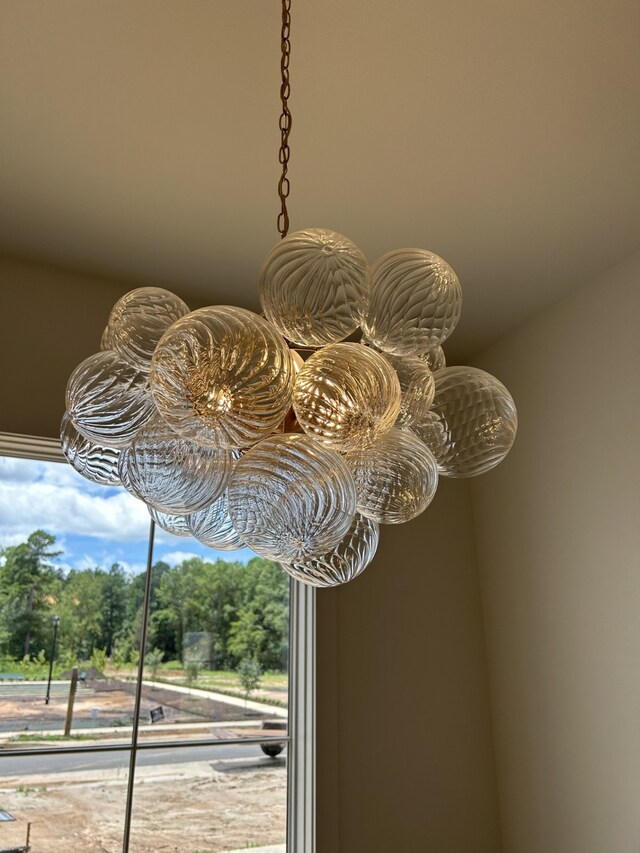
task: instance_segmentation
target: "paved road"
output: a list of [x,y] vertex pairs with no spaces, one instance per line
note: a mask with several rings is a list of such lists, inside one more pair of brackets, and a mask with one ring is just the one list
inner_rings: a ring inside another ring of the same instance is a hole
[[[0,754],[0,784],[6,776],[37,775],[51,773],[78,772],[92,770],[122,769],[128,767],[129,753],[119,751],[111,753],[41,755],[30,757],[14,757]],[[216,761],[242,758],[250,761],[269,762],[258,745],[251,744],[246,746],[236,745],[225,745],[187,748],[175,748],[140,750],[137,755],[137,766],[143,766],[208,761]]]

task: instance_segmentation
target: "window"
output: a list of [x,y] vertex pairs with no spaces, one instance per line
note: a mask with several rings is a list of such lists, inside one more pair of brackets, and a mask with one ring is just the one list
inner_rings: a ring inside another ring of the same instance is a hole
[[0,823],[0,848],[20,849],[29,833],[32,853],[95,849],[147,853],[164,847],[189,853],[238,850],[262,844],[279,845],[290,853],[314,853],[314,783],[315,599],[313,590],[288,580],[279,567],[248,552],[213,553],[192,538],[177,538],[150,527],[145,507],[122,489],[90,485],[65,464],[56,441],[0,434],[0,700],[0,810],[9,816]]

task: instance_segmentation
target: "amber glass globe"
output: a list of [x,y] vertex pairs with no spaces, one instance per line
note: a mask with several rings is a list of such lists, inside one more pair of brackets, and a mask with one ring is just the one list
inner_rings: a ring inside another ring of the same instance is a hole
[[229,512],[236,531],[243,541],[260,555],[281,562],[292,563],[322,554],[334,548],[350,527],[355,511],[356,496],[353,479],[342,457],[336,452],[310,436],[299,434],[271,436],[246,452],[236,464],[228,485]]
[[400,355],[418,355],[441,345],[453,331],[459,319],[462,305],[462,294],[459,281],[454,271],[443,259],[431,252],[420,249],[400,249],[387,254],[374,263],[371,270],[372,281],[369,308],[363,327],[366,339],[384,351]]
[[363,253],[351,240],[336,232],[325,229],[312,228],[290,234],[275,245],[265,260],[260,279],[260,300],[265,316],[287,339],[298,345],[315,347],[342,340],[358,328],[366,310],[369,291],[369,269]]
[[148,504],[162,512],[171,514],[184,515],[202,508],[212,502],[225,488],[232,466],[231,454],[225,450],[197,445],[184,439],[171,430],[160,418],[137,433],[132,443],[120,460],[121,471],[126,466],[122,479],[134,493]]
[[380,436],[392,427],[400,409],[400,385],[395,371],[383,356],[371,349],[356,343],[339,343],[324,347],[308,359],[297,375],[293,395],[293,404],[297,419],[305,432],[341,451],[370,446]]
[[149,392],[148,379],[146,375],[121,358],[114,351],[104,351],[91,356],[83,361],[71,374],[66,388],[66,401],[68,414],[77,430],[91,441],[113,447],[124,447],[131,441],[138,430],[150,421],[156,415],[155,406]]
[[152,358],[157,343],[168,328],[177,320],[189,313],[189,308],[178,296],[167,290],[156,287],[142,287],[128,292],[116,302],[111,312],[104,336],[120,356],[144,372],[149,372]]
[[434,373],[446,366],[446,358],[442,346],[438,346],[427,351],[418,356],[421,360],[425,362],[431,371]]
[[349,582],[361,574],[374,558],[379,540],[379,527],[376,521],[356,513],[348,532],[332,550],[320,556],[292,564],[282,566],[295,580],[316,587],[333,587]]
[[281,335],[266,321],[250,311],[228,306],[216,306],[195,311],[179,320],[165,333],[157,347],[152,361],[151,390],[159,412],[171,427],[186,439],[206,445],[228,448],[247,448],[273,432],[290,408],[294,373],[292,357]]
[[357,497],[357,511],[381,523],[394,524],[407,522],[425,510],[435,495],[438,482],[438,473],[436,461],[432,453],[411,431],[394,428],[369,448],[346,454],[346,460],[355,482]]
[[465,367],[448,367],[435,373],[436,390],[431,417],[421,424],[414,426],[413,430],[429,444],[436,458],[440,473],[445,476],[458,478],[475,476],[490,470],[503,460],[513,445],[517,430],[517,413],[513,398],[502,383],[490,374],[477,368]]

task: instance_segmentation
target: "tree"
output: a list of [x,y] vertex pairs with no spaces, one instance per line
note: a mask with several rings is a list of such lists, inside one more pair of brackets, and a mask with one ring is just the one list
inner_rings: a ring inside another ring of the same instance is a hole
[[151,671],[152,680],[155,680],[164,656],[163,652],[159,649],[155,648],[146,653],[145,662]]
[[17,658],[31,655],[33,646],[38,651],[46,646],[49,626],[46,616],[52,614],[52,605],[57,604],[58,582],[62,576],[61,571],[49,562],[63,552],[53,550],[56,538],[42,530],[37,530],[28,537],[27,542],[3,549],[4,564],[0,568],[0,587],[2,599],[2,614],[5,619],[10,619],[9,653]]
[[259,657],[264,643],[265,635],[265,630],[259,623],[258,615],[250,609],[243,609],[238,612],[238,617],[230,627],[228,647],[230,652],[242,660]]
[[123,569],[119,564],[115,563],[104,576],[102,599],[103,619],[103,641],[109,656],[113,655],[116,639],[124,627],[127,613],[128,581]]
[[245,708],[250,695],[259,687],[262,673],[259,663],[255,657],[245,657],[240,662],[237,671],[241,685],[243,689],[245,701]]

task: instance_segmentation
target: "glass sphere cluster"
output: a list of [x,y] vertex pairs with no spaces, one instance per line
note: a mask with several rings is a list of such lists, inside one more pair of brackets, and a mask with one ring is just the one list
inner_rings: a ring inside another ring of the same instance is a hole
[[139,288],[123,296],[112,309],[97,353],[83,361],[69,377],[61,438],[67,460],[82,475],[96,483],[120,484],[145,503],[158,526],[177,536],[193,535],[206,546],[227,551],[246,547],[279,563],[296,580],[318,587],[336,586],[357,577],[375,557],[381,525],[405,523],[424,511],[435,496],[439,476],[469,477],[488,471],[504,458],[515,440],[517,417],[512,397],[498,380],[477,368],[447,367],[442,346],[460,319],[462,296],[458,277],[444,259],[424,249],[397,249],[369,265],[363,253],[348,237],[316,227],[288,235],[273,248],[263,264],[259,286],[262,315],[232,306],[214,306],[192,311],[177,295],[158,287]]

